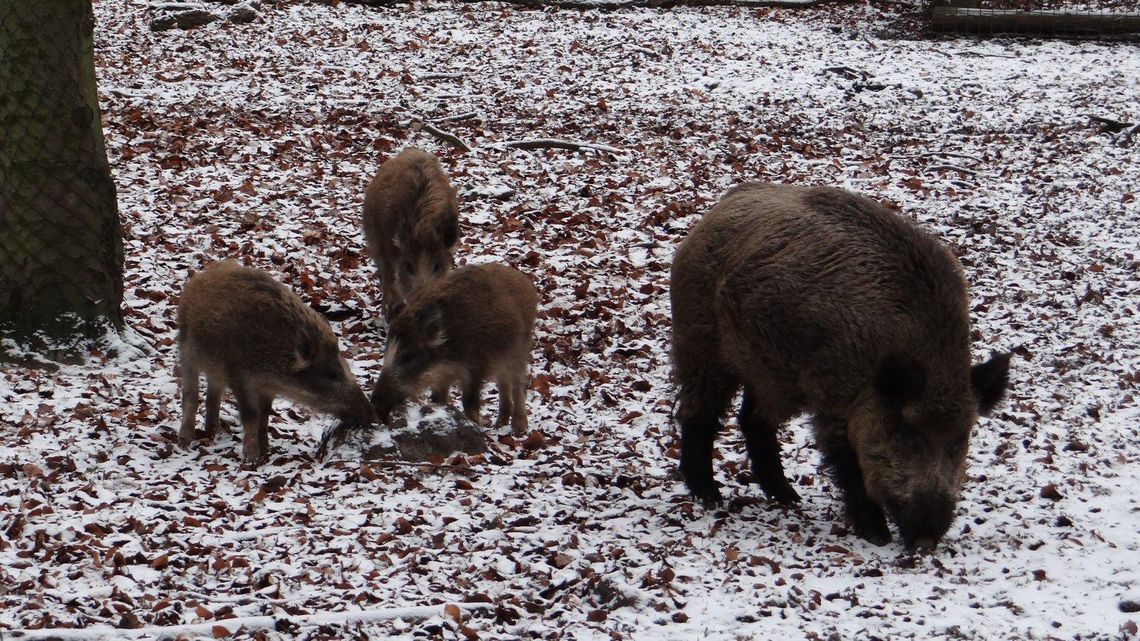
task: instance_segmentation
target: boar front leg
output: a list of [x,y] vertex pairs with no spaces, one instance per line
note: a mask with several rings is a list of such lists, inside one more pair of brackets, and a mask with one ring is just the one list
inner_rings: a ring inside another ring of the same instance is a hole
[[449,385],[439,384],[431,388],[430,397],[430,401],[434,404],[442,405],[447,404],[448,400]]
[[261,426],[263,422],[268,420],[264,401],[256,394],[241,385],[234,385],[232,389],[237,403],[243,429],[243,463],[250,466],[256,466],[262,462],[265,453],[262,449]]
[[182,376],[181,385],[182,417],[179,435],[179,446],[188,447],[194,439],[196,414],[199,406],[199,370],[183,361],[181,369]]
[[875,545],[886,545],[892,538],[882,507],[867,495],[862,471],[856,454],[846,437],[846,420],[816,417],[816,433],[825,466],[829,469],[834,480],[844,493],[846,514],[853,525],[856,535]]
[[389,321],[393,319],[398,309],[405,302],[397,291],[394,274],[395,269],[395,265],[386,266],[380,269],[379,273],[382,304],[385,318]]
[[483,377],[476,373],[472,373],[468,381],[464,384],[462,394],[462,400],[463,410],[465,414],[470,420],[476,424],[480,424],[481,397],[481,393],[484,382]]
[[756,403],[755,395],[745,387],[738,421],[745,438],[745,444],[751,462],[753,475],[764,491],[770,498],[785,506],[799,501],[799,495],[787,480],[784,470],[780,451],[781,447],[777,437],[777,426],[765,419]]
[[206,430],[207,438],[211,440],[215,437],[219,429],[220,423],[220,407],[221,401],[225,388],[221,383],[214,378],[207,377],[206,408]]

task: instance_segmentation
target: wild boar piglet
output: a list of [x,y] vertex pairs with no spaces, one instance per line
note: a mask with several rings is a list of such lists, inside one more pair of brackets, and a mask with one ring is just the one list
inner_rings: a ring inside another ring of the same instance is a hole
[[384,162],[367,187],[364,204],[363,227],[368,248],[378,270],[385,314],[391,320],[395,310],[407,300],[416,289],[448,272],[453,266],[452,251],[458,239],[458,206],[456,193],[435,156],[418,148],[407,148],[396,156]]
[[339,352],[337,340],[326,320],[290,289],[264,272],[226,261],[212,264],[189,279],[184,289],[178,309],[178,339],[182,384],[182,419],[179,443],[188,447],[195,435],[195,417],[199,403],[199,374],[205,374],[207,381],[206,408],[206,437],[213,438],[219,426],[220,401],[227,386],[233,392],[243,425],[243,460],[248,464],[258,464],[269,450],[267,426],[273,400],[280,395],[316,411],[335,415],[345,422],[365,424],[376,421],[373,409]]
[[960,264],[946,246],[908,219],[867,198],[839,189],[748,183],[732,188],[693,228],[674,255],[671,284],[674,376],[678,385],[682,475],[692,495],[709,505],[722,500],[712,469],[714,439],[733,396],[743,387],[739,419],[754,477],[770,497],[785,504],[800,498],[784,475],[776,429],[798,414],[810,413],[823,460],[845,496],[846,512],[859,536],[881,545],[892,537],[885,517],[891,516],[908,548],[933,548],[950,527],[965,473],[968,442],[977,417],[990,411],[1002,398],[1008,383],[1008,353],[971,367],[969,308],[966,283]]
[[526,392],[528,385],[528,365],[538,294],[528,277],[515,269],[496,263],[459,268],[418,290],[396,316],[390,325],[383,370],[371,398],[380,420],[386,423],[392,411],[425,389],[431,389],[433,402],[444,402],[451,384],[461,386],[464,413],[474,422],[480,423],[481,391],[484,381],[491,377],[497,381],[499,394],[499,413],[496,425],[501,426],[509,420],[514,433],[524,433],[527,428]]

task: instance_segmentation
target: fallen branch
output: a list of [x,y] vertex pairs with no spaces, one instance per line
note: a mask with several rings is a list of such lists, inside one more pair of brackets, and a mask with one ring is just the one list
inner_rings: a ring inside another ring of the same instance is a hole
[[1117,133],[1133,126],[1133,123],[1121,121],[1089,114],[1087,118],[1101,125],[1100,132]]
[[1129,128],[1120,138],[1120,145],[1125,146],[1131,144],[1133,136],[1140,132],[1140,123],[1136,123]]
[[379,459],[370,460],[350,459],[332,459],[325,464],[330,465],[342,463],[349,465],[358,465],[362,463],[369,465],[371,467],[401,467],[424,468],[444,470],[452,470],[471,469],[471,465],[440,463]]
[[[576,10],[618,10],[632,8],[644,8],[667,9],[678,7],[722,6],[729,6],[755,8],[809,8],[823,5],[848,3],[852,0],[596,0],[502,0],[507,3],[533,8],[554,8]],[[468,3],[483,2],[487,0],[461,0]]]
[[533,149],[543,149],[550,148],[574,150],[582,150],[586,149],[611,153],[620,153],[619,149],[609,146],[591,143],[570,141],[557,139],[536,139],[530,140],[510,141],[496,144],[495,146],[532,150]]
[[469,151],[472,149],[462,140],[453,134],[438,128],[427,122],[420,123],[420,128],[424,131],[442,141],[452,145],[464,151]]
[[[288,621],[299,626],[359,623],[400,619],[424,619],[436,616],[445,616],[445,605],[432,605],[344,612],[334,612],[295,616],[256,616],[217,620],[205,623],[168,626],[154,626],[132,629],[116,628],[108,626],[91,626],[84,628],[64,628],[5,631],[4,638],[14,640],[45,640],[54,639],[68,641],[75,639],[130,639],[146,637],[169,638],[200,635],[214,637],[222,627],[229,636],[243,629],[247,631],[271,629],[280,621]],[[489,608],[494,604],[484,603],[462,603],[453,605],[467,611]]]

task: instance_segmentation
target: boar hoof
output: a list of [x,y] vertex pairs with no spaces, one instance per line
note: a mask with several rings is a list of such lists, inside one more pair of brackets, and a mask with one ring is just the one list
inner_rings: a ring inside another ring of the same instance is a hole
[[188,449],[191,445],[193,441],[193,434],[180,434],[178,440],[178,445],[184,449]]
[[265,457],[261,456],[253,457],[244,456],[242,462],[243,468],[248,469],[255,469],[259,467],[261,463],[265,462]]
[[892,537],[884,515],[878,506],[870,505],[860,509],[849,509],[849,516],[853,522],[856,535],[874,545],[883,546],[889,543]]
[[719,483],[714,481],[706,487],[691,488],[691,495],[707,509],[715,509],[723,506],[723,499],[719,489]]
[[761,482],[761,488],[770,499],[784,506],[794,505],[800,501],[800,496],[796,490],[785,480],[778,483],[767,483]]
[[260,448],[248,448],[243,451],[243,465],[249,468],[255,468],[265,461],[266,457],[260,450]]

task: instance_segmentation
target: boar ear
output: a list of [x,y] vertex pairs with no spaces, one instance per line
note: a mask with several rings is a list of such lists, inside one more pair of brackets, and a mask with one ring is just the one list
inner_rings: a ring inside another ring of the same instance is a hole
[[292,366],[294,371],[300,371],[309,368],[315,360],[319,350],[320,342],[320,338],[318,334],[307,329],[302,329],[301,333],[298,337]]
[[417,318],[418,324],[426,345],[431,348],[435,348],[440,346],[446,342],[446,337],[444,331],[443,315],[442,310],[438,305],[433,305],[422,310]]
[[444,247],[449,248],[456,244],[459,231],[457,218],[446,216],[442,216],[437,225],[437,233]]
[[899,405],[918,399],[925,388],[926,378],[924,370],[913,358],[897,354],[890,354],[883,359],[875,382],[875,389],[884,400],[893,405]]
[[995,353],[991,354],[990,360],[972,367],[971,372],[971,385],[978,404],[978,410],[981,415],[987,415],[1004,396],[1009,382],[1009,364],[1012,353]]

